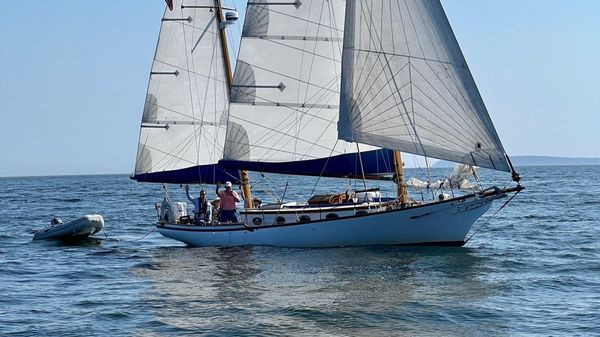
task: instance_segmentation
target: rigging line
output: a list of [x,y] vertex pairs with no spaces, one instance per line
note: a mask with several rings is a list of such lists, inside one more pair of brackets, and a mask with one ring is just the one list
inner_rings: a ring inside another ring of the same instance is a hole
[[207,80],[211,80],[225,83],[226,82],[217,78],[212,78],[208,75],[195,72],[189,69],[184,68],[168,62],[156,59],[154,61],[161,64],[170,66],[174,68],[177,68],[177,70],[181,70],[180,74],[184,72],[187,73],[191,73],[194,75],[203,77],[207,79]]
[[[425,109],[430,112],[435,117],[443,121],[447,125],[451,127],[458,133],[463,134],[467,133],[467,134],[475,139],[482,136],[485,133],[477,125],[472,123],[472,121],[468,121],[464,119],[464,115],[454,109],[440,94],[440,97],[447,103],[449,108],[453,110],[457,114],[451,114],[447,112],[447,110],[442,107],[431,97],[423,90],[418,86],[414,85],[414,88],[418,90],[426,99],[436,107],[449,119],[453,121],[455,125],[459,125],[463,124],[466,125],[471,124],[473,128],[476,128],[480,130],[471,130],[471,128],[464,128],[463,130],[459,130],[453,127],[449,124],[440,116],[434,113],[433,111],[426,107],[425,103],[418,100],[419,99],[413,98],[418,103]],[[455,117],[459,117],[463,121],[458,121]],[[415,71],[420,74],[416,68]]]
[[[448,137],[443,133],[436,133],[435,135],[441,139],[460,147],[465,147],[471,146],[473,145],[462,140],[462,138],[452,137]],[[382,124],[382,122],[378,122],[371,125],[365,125],[365,129],[367,129],[371,133],[395,129],[401,127],[406,127],[408,124],[399,124],[388,125],[383,127],[377,128],[373,128],[374,125]],[[440,146],[442,145],[433,139],[430,139],[426,136],[422,134],[421,138],[430,141],[433,145]],[[435,126],[438,128],[434,122],[424,116],[419,115],[422,120]],[[463,132],[459,130],[455,130],[458,135],[462,135]],[[383,112],[388,111],[393,109],[397,106],[393,106]],[[423,128],[419,123],[415,123],[416,126]],[[431,112],[431,111],[424,107],[424,109]],[[386,123],[390,124],[390,120]],[[421,104],[417,100],[417,103]]]
[[[325,170],[333,152],[336,147],[338,143],[339,139],[338,139],[332,148],[331,152],[329,156],[325,162],[321,171],[309,195],[309,197],[313,195],[314,195],[314,191],[315,191],[318,184]],[[301,213],[301,214],[304,213],[304,208]]]
[[[431,65],[428,61],[438,62],[430,59],[423,59],[427,62],[425,62],[432,71],[437,77],[440,82],[450,94],[461,108],[463,112],[467,112],[467,111],[453,94],[440,77],[438,73],[433,69]],[[463,100],[469,107],[471,111],[478,111],[470,103],[465,97],[463,92],[457,89],[460,87],[452,75],[451,77],[447,67],[443,67],[447,75],[451,78],[455,85],[457,90],[463,99]],[[463,66],[457,66],[451,63],[449,64],[459,68],[465,70],[466,61],[459,48],[457,50],[455,49],[456,54],[463,63]],[[421,74],[426,83],[427,83],[435,90],[438,95],[443,98],[443,97],[431,83]],[[421,52],[425,55],[418,35],[416,35],[417,41],[421,49]],[[415,29],[414,22],[411,14],[408,10],[409,17],[413,26],[413,29]],[[439,57],[435,43],[431,43],[437,56]],[[432,38],[427,26],[428,25],[424,25],[427,33],[431,39]],[[417,8],[422,19],[423,22],[424,19],[420,10],[417,5]],[[465,121],[467,125],[470,124],[469,121]],[[452,108],[452,107],[447,101],[446,103]],[[443,26],[438,24],[438,28]],[[438,20],[436,16],[436,21]],[[448,27],[450,27],[448,22]]]
[[[288,137],[297,138],[302,141],[308,144],[312,144],[321,148],[325,149],[329,149],[328,147],[320,145],[314,142],[301,138],[299,138],[293,135],[283,133],[283,132],[267,127],[258,123],[243,119],[238,117],[237,119],[253,125],[258,126],[271,131],[272,132],[282,134]],[[254,147],[258,147],[257,145],[253,144],[252,146]],[[264,147],[262,148],[266,148],[268,147]]]
[[307,22],[305,23],[309,24],[313,24],[318,26],[322,26],[325,28],[335,29],[336,30],[341,31],[340,29],[334,28],[330,26],[323,25],[322,23],[306,19],[301,18],[301,17],[286,13],[273,9],[269,9],[269,12],[277,14],[288,17],[295,20]]
[[[311,53],[305,50],[298,47],[296,47],[280,42],[281,40],[274,40],[270,39],[272,40],[264,40],[262,41],[267,41],[274,44],[277,44],[284,47],[301,52],[304,54],[311,54],[311,55],[319,57],[327,61],[331,61],[335,64],[341,64],[341,61],[334,58],[335,57],[331,57],[318,53]],[[331,54],[334,55],[336,54]]]
[[[381,92],[387,88],[387,86],[382,86],[377,92],[373,94],[370,100],[365,105],[363,96],[360,101],[355,101],[355,105],[362,105],[367,106],[371,104],[377,97]],[[375,80],[379,78],[385,71],[385,67],[381,67],[378,73],[374,76],[369,76]],[[380,103],[378,105],[371,109],[371,112],[377,107],[382,104],[390,98],[396,92],[392,92],[390,96],[388,96]],[[404,70],[409,64],[408,61],[404,66],[400,67],[400,69],[393,75],[395,76]],[[364,81],[362,87],[358,88],[358,92],[362,92],[362,91],[367,85],[366,81]],[[402,89],[411,83],[406,83],[399,89]],[[390,81],[386,81],[386,85],[389,85]],[[363,118],[361,114],[361,118]]]
[[[303,72],[304,64],[304,59],[305,53],[301,53],[300,66],[298,70],[298,76],[297,81],[298,83],[296,95],[298,101],[299,101],[301,86],[301,80]],[[296,138],[295,138],[293,151],[292,160],[295,160],[297,147],[297,139],[299,136],[299,124],[301,124],[301,118],[299,121],[297,115],[299,108],[294,113],[298,122],[294,124]],[[310,17],[313,2],[311,1],[309,5],[308,13],[308,17]],[[306,23],[305,28],[305,35],[308,35],[308,23]],[[308,41],[304,40],[302,49],[306,48]],[[306,98],[304,102],[306,104]],[[307,89],[308,91],[308,84]],[[316,46],[316,41],[315,44]]]
[[[480,116],[478,112],[477,116],[482,123],[488,134],[495,138],[496,142],[501,144],[499,137],[493,127],[490,127],[491,121],[479,90],[476,85],[465,58],[462,52],[446,15],[441,6],[437,6],[437,12],[440,14],[435,16],[435,22],[443,21],[437,25],[449,27],[447,34],[449,38],[445,40],[454,42],[452,45],[454,54],[464,63],[464,75],[468,78],[467,85],[477,93],[475,101],[485,113],[488,116]],[[463,86],[458,84],[456,79],[454,76],[450,76],[448,69],[444,68],[446,72],[455,84],[457,88]],[[474,112],[478,110],[470,105],[470,101],[465,98],[463,92],[459,91],[464,101],[471,107]]]
[[277,202],[281,203],[281,200],[272,187],[267,178],[263,172],[259,172],[262,177],[264,180],[266,184],[270,190],[270,192],[277,200]]
[[334,93],[338,93],[339,95],[339,89],[337,92],[325,87],[320,86],[313,83],[306,82],[299,78],[295,78],[285,74],[278,72],[253,64],[252,66],[253,68],[262,70],[268,73],[278,75],[293,81],[298,81],[302,83],[303,84],[309,85],[316,88],[323,90],[330,91]]
[[517,190],[503,205],[488,218],[486,222],[485,222],[476,230],[472,233],[467,240],[465,240],[464,244],[467,244],[474,236],[476,234],[486,225],[496,216],[498,212],[504,208],[516,195],[520,193],[521,190]]
[[[479,120],[480,118],[479,114],[467,101],[468,110],[463,107],[462,103],[458,101],[457,97],[453,93],[450,88],[446,85],[429,63],[427,64],[432,72],[435,73],[437,78],[444,88],[457,105],[463,112],[455,110],[456,105],[452,105],[438,89],[420,72],[418,68],[415,67],[414,69],[421,77],[428,86],[441,98],[443,102],[447,104],[449,108],[453,110],[457,117],[459,117],[465,124],[470,125],[477,128],[479,132],[482,132],[480,125],[475,124],[472,120],[466,120],[464,116],[468,114],[475,115]],[[446,109],[439,108],[448,116],[453,119],[457,123],[461,124],[455,120],[451,115],[445,112]],[[462,92],[457,87],[456,89],[464,100],[466,100]],[[437,105],[432,98],[428,97],[433,102]],[[419,90],[423,92],[420,88]]]
[[[424,147],[417,132],[416,128],[414,124],[410,118],[408,112],[406,105],[403,102],[402,105],[406,113],[406,117],[409,119],[409,123],[413,126],[413,131],[417,140],[421,146],[423,153],[426,154],[425,148]],[[390,59],[389,61],[386,54],[384,54],[384,57],[386,61],[386,65],[381,65],[387,67],[390,71],[390,75],[394,76],[390,64]],[[374,34],[379,42],[379,46],[383,51],[383,43],[380,37],[375,30]],[[397,92],[398,90],[398,85],[394,77],[393,82]],[[396,100],[396,104],[401,104],[397,100],[395,96],[394,97],[395,102]],[[401,102],[403,101],[401,93],[399,94]],[[373,17],[372,15],[369,9],[369,17]],[[402,113],[400,116],[402,117]]]
[[[281,127],[285,129],[293,127],[293,123],[297,123],[297,119],[298,118],[289,120],[295,114],[291,112],[287,117],[280,121],[275,127],[271,129],[273,131],[263,135],[259,140],[260,141],[267,140],[276,135],[277,133],[281,134],[281,139],[284,136],[292,136],[287,133],[280,131],[276,131],[279,129],[275,129],[283,124],[287,119],[290,122],[286,126]],[[328,128],[330,124],[331,126],[331,121],[319,116],[312,114],[307,114],[311,109],[303,113],[303,114],[312,116],[310,120],[311,121],[316,118],[328,124]],[[288,108],[291,110],[296,111],[296,109]],[[265,128],[263,125],[256,125]],[[238,117],[238,119],[243,120],[243,119]],[[246,122],[253,123],[248,121]],[[318,111],[322,111],[322,109]],[[325,95],[325,93],[322,94]]]
[[[380,115],[394,109],[399,107],[402,104],[396,104],[386,109],[381,111],[376,110],[382,105],[387,104],[389,99],[400,93],[397,91],[391,91],[390,95],[384,98],[378,103],[369,110],[359,116],[356,120],[366,128],[374,127],[372,126],[383,123],[389,123],[390,121],[386,119],[381,121],[369,124],[367,123],[371,120],[367,117],[376,112],[378,116]],[[385,89],[387,89],[391,81],[390,79],[382,88],[379,92],[373,96],[377,95]],[[404,103],[409,101],[413,98],[412,97],[408,98],[404,99],[399,103]],[[379,97],[373,97],[369,103],[366,106]],[[398,90],[401,90],[409,84],[405,84]],[[407,123],[402,125],[408,125]]]
[[[197,76],[193,76],[194,80],[194,84],[196,91],[196,97],[199,103],[203,101],[203,105],[201,111],[201,120],[204,120],[206,109],[208,90],[210,85],[210,82],[206,84],[204,95],[204,100],[201,99],[199,89]],[[201,171],[199,164],[200,160],[200,154],[202,134],[204,129],[205,128],[201,127],[199,132],[198,137],[195,137],[196,142],[196,160],[198,167],[198,174],[199,180],[202,180],[202,176]],[[215,21],[216,16],[213,15],[211,19],[203,32],[199,38],[197,43],[192,49],[190,53],[192,60],[192,68],[194,72],[196,72],[193,52],[197,45],[203,37],[204,34],[208,29]],[[216,48],[214,48],[214,40],[218,39],[217,34],[212,34],[214,35],[213,44],[213,51],[211,54],[211,59],[208,67],[209,71],[208,75],[211,76],[212,72],[212,65],[214,61],[214,56]],[[194,9],[194,18],[196,16],[198,9]],[[192,31],[192,42],[193,38],[194,31]],[[187,49],[186,50],[186,60],[187,58]],[[190,90],[191,88],[191,81],[190,83]],[[193,132],[196,132],[195,128]],[[211,156],[215,153],[211,153]],[[215,107],[217,106],[215,103]],[[185,36],[184,39],[185,42]],[[215,97],[216,100],[216,94]]]
[[360,166],[361,170],[363,183],[365,191],[367,190],[367,184],[365,175],[364,170],[363,162],[362,160],[362,156],[359,147],[359,143],[357,142],[356,144],[358,156]]
[[181,112],[179,112],[170,108],[148,101],[146,101],[147,104],[155,107],[160,108],[184,117],[188,118],[192,121],[194,122],[196,121],[205,122],[199,119],[195,119],[194,117]]
[[[165,156],[155,163],[153,163],[152,168],[153,171],[158,171],[157,167],[158,168],[162,166],[163,170],[167,169],[171,166],[177,161],[182,161],[186,162],[190,165],[194,165],[195,163],[187,159],[183,158],[180,154],[185,152],[193,144],[189,139],[194,135],[193,131],[189,136],[185,137],[182,141],[173,148],[167,152],[154,147],[149,146],[149,148],[153,149],[167,156]],[[175,151],[178,147],[180,151]]]
[[[190,65],[188,53],[186,33],[185,29],[185,25],[182,25],[184,51],[186,62],[187,69],[191,69]],[[187,72],[190,98],[190,102],[191,112],[194,119],[195,119],[194,105],[193,98],[192,83],[192,79],[189,72]],[[196,165],[199,165],[199,152],[200,148],[197,139],[195,143],[196,149]],[[183,8],[180,9],[182,15],[183,17]],[[196,131],[196,127],[194,124],[194,134]],[[196,8],[194,12],[195,15]],[[193,30],[192,33],[193,36]]]
[[139,238],[135,239],[129,242],[135,242],[141,240],[145,238],[157,229],[157,226],[154,226],[153,229],[148,232],[143,236]]

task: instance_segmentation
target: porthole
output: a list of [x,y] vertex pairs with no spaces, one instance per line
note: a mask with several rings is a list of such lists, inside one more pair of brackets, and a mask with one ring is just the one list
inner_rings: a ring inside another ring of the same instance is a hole
[[336,213],[330,213],[326,215],[326,219],[334,219],[339,218],[339,215]]
[[277,216],[276,220],[276,224],[284,224],[286,221],[285,217],[281,216]]
[[252,221],[255,226],[259,226],[262,225],[263,222],[262,218],[258,217],[254,217]]
[[368,214],[368,212],[364,210],[358,210],[360,211],[356,211],[355,215],[364,215]]
[[311,220],[310,216],[306,215],[302,215],[301,217],[300,215],[299,222],[303,223],[306,222],[310,222]]

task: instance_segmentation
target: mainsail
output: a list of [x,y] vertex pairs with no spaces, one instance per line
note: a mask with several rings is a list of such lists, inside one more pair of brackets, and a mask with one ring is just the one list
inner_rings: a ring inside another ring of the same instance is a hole
[[222,166],[266,172],[331,176],[362,176],[363,170],[365,175],[373,177],[393,171],[393,158],[390,151],[361,144],[362,166],[358,157],[356,144],[338,141],[337,129],[345,4],[344,0],[299,0],[281,1],[253,0],[248,3],[240,48],[231,93],[229,120],[233,127],[229,128]]
[[217,181],[238,181],[239,175],[237,171],[225,171],[215,163],[222,159],[227,127],[228,99],[228,91],[219,34],[219,25],[215,10],[208,8],[215,5],[214,0],[174,0],[174,11],[165,10],[156,51],[151,71],[141,127],[134,179],[142,181],[181,183],[202,182],[213,183]]
[[497,134],[439,0],[397,0],[391,1],[347,0],[342,73],[342,82],[339,125],[339,137],[344,140],[364,143],[420,155],[505,171],[510,171],[501,142]]

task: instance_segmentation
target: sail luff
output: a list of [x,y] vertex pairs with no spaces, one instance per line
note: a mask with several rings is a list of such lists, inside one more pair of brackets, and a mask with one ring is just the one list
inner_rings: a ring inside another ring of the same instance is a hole
[[348,141],[354,141],[420,155],[459,162],[506,171],[510,170],[504,155],[504,150],[439,0],[401,0],[394,2],[378,2],[362,0],[348,0],[346,4],[346,20],[342,70],[342,84],[338,128],[339,138]]

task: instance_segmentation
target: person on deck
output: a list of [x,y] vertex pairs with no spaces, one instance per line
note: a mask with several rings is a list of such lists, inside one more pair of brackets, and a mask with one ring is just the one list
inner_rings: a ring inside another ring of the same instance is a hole
[[186,184],[185,189],[188,200],[193,203],[194,207],[194,223],[196,224],[207,223],[211,222],[212,218],[212,206],[207,199],[207,195],[205,190],[201,190],[198,198],[194,198],[190,195],[189,190],[189,186]]
[[221,199],[219,217],[221,222],[238,222],[236,211],[236,202],[239,202],[241,200],[237,192],[232,190],[232,183],[228,181],[225,184],[225,191],[219,191],[220,187],[220,183],[217,183],[216,188],[216,195]]

